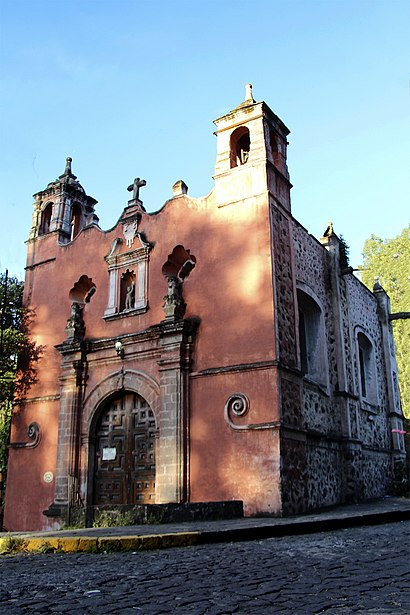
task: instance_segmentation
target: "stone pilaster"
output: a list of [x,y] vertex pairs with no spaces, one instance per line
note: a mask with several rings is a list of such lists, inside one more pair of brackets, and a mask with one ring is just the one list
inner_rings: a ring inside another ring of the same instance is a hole
[[110,316],[115,314],[117,310],[117,297],[118,275],[118,269],[109,269],[109,293],[108,304],[106,309],[103,316]]
[[81,441],[80,430],[84,387],[87,379],[87,364],[83,345],[66,343],[56,347],[63,355],[60,382],[60,407],[58,431],[58,440],[54,502],[45,514],[49,516],[56,516],[70,521],[70,508],[78,503],[78,494],[80,478],[79,458]]
[[159,424],[158,455],[157,466],[158,470],[156,486],[158,503],[169,502],[182,502],[188,500],[189,472],[188,464],[189,460],[189,377],[193,340],[193,335],[197,325],[191,321],[176,320],[172,322],[161,322],[160,348],[162,356],[158,362],[160,371],[161,413]]
[[398,375],[392,326],[389,316],[391,314],[389,297],[377,281],[374,286],[373,291],[378,303],[378,315],[382,331],[383,347],[383,352],[385,364],[388,406],[390,427],[392,431],[392,440],[393,450],[397,459],[404,458],[405,454],[404,438],[400,431],[403,431],[402,413],[400,399],[400,395],[398,383]]
[[50,232],[60,230],[61,226],[61,218],[62,210],[64,203],[64,199],[63,192],[60,186],[55,190],[54,199],[53,215],[50,224]]
[[345,301],[341,300],[342,291],[341,286],[344,282],[341,276],[340,259],[340,246],[338,237],[332,232],[327,236],[321,238],[321,243],[325,246],[329,253],[330,277],[331,278],[333,323],[334,327],[336,361],[337,377],[337,388],[335,392],[338,398],[339,411],[341,416],[341,421],[342,437],[349,439],[352,437],[352,431],[357,431],[357,425],[351,425],[351,421],[356,416],[349,412],[349,402],[352,393],[349,389],[347,373],[347,362],[351,361],[351,357],[346,357],[346,348],[354,348],[353,339],[345,340],[346,335],[344,325],[343,307],[345,307],[347,319],[350,320],[348,316],[348,306]]
[[333,226],[330,221],[326,234],[319,240],[329,253],[330,276],[332,293],[332,306],[335,346],[337,378],[336,389],[333,393],[341,419],[342,455],[343,462],[342,483],[342,499],[347,502],[358,501],[363,493],[360,468],[362,461],[362,444],[359,440],[358,400],[356,395],[349,385],[348,366],[353,360],[352,355],[346,356],[347,348],[351,354],[354,347],[354,336],[348,324],[351,320],[349,314],[349,308],[343,275],[351,275],[350,269],[343,272],[341,264],[341,249],[340,240],[333,230]]

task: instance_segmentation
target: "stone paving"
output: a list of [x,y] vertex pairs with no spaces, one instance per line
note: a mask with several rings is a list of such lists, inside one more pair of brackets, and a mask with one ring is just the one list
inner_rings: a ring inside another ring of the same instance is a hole
[[410,613],[410,521],[382,525],[358,527],[301,536],[288,536],[263,540],[217,544],[133,553],[93,554],[56,554],[4,556],[0,558],[0,598],[2,615],[39,613],[90,614],[146,614],[217,615],[242,614],[343,615],[351,613],[382,615],[402,615]]

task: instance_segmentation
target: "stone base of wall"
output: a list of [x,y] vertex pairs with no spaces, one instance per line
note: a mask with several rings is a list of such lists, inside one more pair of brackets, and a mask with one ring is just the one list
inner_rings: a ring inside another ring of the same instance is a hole
[[393,481],[389,490],[389,495],[404,497],[410,498],[410,455],[406,458],[398,459],[394,461],[393,468]]
[[78,510],[77,524],[85,523],[85,527],[90,527],[94,524],[99,525],[136,525],[218,520],[243,518],[243,501],[234,501],[183,503],[151,504],[142,505],[92,506],[82,513]]
[[308,495],[307,510],[316,510],[342,503],[342,484],[341,457],[340,444],[336,442],[322,438],[313,439],[309,438],[307,444],[307,454],[308,474],[307,481]]
[[288,516],[305,513],[308,505],[308,474],[306,444],[304,439],[299,440],[281,435],[281,459],[282,463],[281,474],[281,489],[282,505],[281,516]]

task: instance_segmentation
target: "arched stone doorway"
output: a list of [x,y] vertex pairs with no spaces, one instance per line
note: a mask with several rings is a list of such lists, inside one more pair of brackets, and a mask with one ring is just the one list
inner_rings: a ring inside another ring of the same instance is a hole
[[97,413],[92,434],[94,444],[93,451],[90,451],[93,456],[93,505],[114,505],[155,503],[155,441],[156,425],[154,413],[145,399],[134,392],[126,391],[105,401],[101,411]]

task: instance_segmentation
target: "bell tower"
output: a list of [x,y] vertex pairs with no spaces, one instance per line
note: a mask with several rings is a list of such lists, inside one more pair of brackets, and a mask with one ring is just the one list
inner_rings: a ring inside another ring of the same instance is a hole
[[251,84],[246,84],[245,101],[227,114],[215,120],[217,141],[217,154],[214,177],[217,202],[221,206],[258,196],[268,191],[277,202],[290,212],[290,183],[286,159],[287,137],[289,130],[264,102],[256,102],[253,97]]
[[98,223],[98,218],[94,212],[94,208],[97,201],[91,197],[87,195],[71,169],[72,157],[67,157],[64,173],[53,182],[49,183],[46,189],[35,194],[34,210],[29,238],[31,240],[50,233],[58,233],[58,240],[62,243],[67,243],[73,240],[84,227]]

